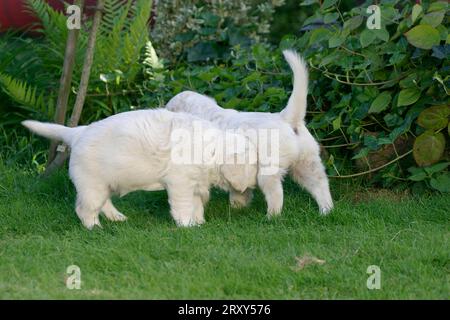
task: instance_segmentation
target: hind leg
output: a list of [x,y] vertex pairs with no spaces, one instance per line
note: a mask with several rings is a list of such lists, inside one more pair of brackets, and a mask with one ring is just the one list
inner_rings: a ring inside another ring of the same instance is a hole
[[124,221],[128,218],[127,217],[117,210],[114,206],[110,198],[108,198],[103,206],[101,210],[104,215],[108,220],[113,221]]
[[105,201],[106,201],[107,195],[94,192],[86,192],[82,191],[84,192],[79,192],[77,196],[76,211],[77,214],[83,224],[87,229],[92,230],[95,225],[101,227],[99,219],[99,214],[102,207]]
[[109,199],[109,189],[104,185],[95,181],[96,180],[89,177],[77,176],[74,182],[77,191],[76,212],[84,226],[90,230],[96,225],[101,227],[99,220],[99,214],[107,199]]
[[319,207],[321,215],[325,215],[329,213],[333,207],[333,201],[330,192],[328,178],[323,165],[319,156],[315,154],[315,156],[299,161],[291,168],[291,175],[294,180],[305,188],[315,199]]

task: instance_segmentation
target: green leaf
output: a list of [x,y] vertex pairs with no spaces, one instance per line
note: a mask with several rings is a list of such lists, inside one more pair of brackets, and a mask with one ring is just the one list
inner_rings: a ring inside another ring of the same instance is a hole
[[331,32],[327,29],[323,28],[319,28],[312,31],[309,41],[310,46],[311,45],[315,43],[318,43],[322,41],[327,40],[329,39]]
[[322,5],[322,8],[323,10],[328,8],[334,5],[337,1],[338,0],[325,0]]
[[352,160],[354,160],[366,157],[369,153],[369,148],[365,147],[366,148],[362,148],[356,155],[352,157]]
[[338,130],[341,126],[341,116],[338,116],[335,120],[334,119],[332,123],[333,129],[334,130]]
[[365,29],[361,32],[360,37],[360,42],[362,47],[364,48],[368,46],[377,38],[373,30]]
[[419,166],[428,166],[433,164],[439,161],[443,154],[445,147],[445,136],[441,133],[436,133],[430,130],[425,132],[416,138],[413,147],[413,155],[416,162]]
[[333,48],[338,47],[344,43],[346,38],[345,34],[339,33],[334,33],[332,37],[329,40],[329,48]]
[[430,181],[430,185],[435,189],[441,192],[450,192],[450,173],[448,172],[446,172],[436,178],[432,178]]
[[431,49],[434,45],[438,45],[440,41],[440,35],[438,30],[433,27],[429,25],[419,25],[404,33],[409,43],[417,48],[426,49],[426,50]]
[[435,2],[429,5],[431,6],[428,8],[428,12],[438,11],[447,9],[448,7],[448,3],[444,1],[437,1],[439,2]]
[[358,28],[361,25],[363,21],[363,17],[358,15],[359,16],[355,16],[344,22],[343,28],[349,31],[351,31]]
[[250,82],[259,81],[261,80],[261,73],[257,71],[255,71],[253,72],[242,80],[242,82],[245,86],[246,85]]
[[380,93],[377,97],[372,103],[368,112],[371,113],[378,113],[385,110],[388,106],[391,101],[392,97],[391,98],[391,93],[387,91],[383,91],[385,92]]
[[3,90],[8,96],[19,104],[17,107],[26,110],[39,113],[49,118],[53,117],[54,111],[53,105],[50,100],[48,101],[44,97],[44,92],[41,92],[38,96],[38,88],[29,84],[25,81],[19,80],[14,78],[9,75],[0,72],[0,86]]
[[421,20],[420,24],[423,25],[429,25],[433,27],[435,27],[439,26],[442,22],[444,18],[445,14],[445,11],[443,10],[441,11],[437,11],[426,14]]
[[375,29],[373,30],[372,30],[377,38],[378,38],[385,42],[389,41],[390,36],[388,31],[385,29]]
[[439,172],[447,168],[450,163],[450,162],[444,162],[442,163],[438,163],[434,165],[427,167],[424,168],[425,171],[430,175],[434,174],[435,173]]
[[417,173],[408,177],[409,180],[416,181],[422,181],[426,179],[427,178],[427,174],[426,173],[422,171],[422,172]]
[[446,127],[448,123],[448,118],[450,114],[450,107],[446,105],[442,105],[438,106],[433,106],[422,111],[419,116],[417,121],[420,126],[426,129],[431,129],[436,130],[441,129]]
[[392,127],[399,126],[403,121],[401,117],[396,114],[391,113],[387,113],[383,118],[388,127]]
[[339,18],[339,14],[336,12],[331,12],[333,13],[328,13],[324,16],[324,20],[323,20],[325,24],[329,24],[334,22]]
[[441,25],[437,26],[436,28],[439,32],[440,33],[440,37],[441,41],[446,41],[448,34],[449,34],[447,28],[445,26]]
[[416,73],[412,73],[405,78],[400,81],[399,84],[399,85],[402,89],[414,87],[417,85],[417,75]]
[[420,91],[416,88],[408,88],[400,91],[398,98],[397,106],[405,106],[410,105],[416,102],[420,97]]
[[422,6],[420,4],[416,4],[413,6],[412,13],[412,17],[411,15],[412,21],[413,24],[417,18],[423,10]]
[[233,97],[231,100],[227,101],[224,105],[225,108],[233,109],[237,107],[241,102],[241,99],[237,98],[238,97]]

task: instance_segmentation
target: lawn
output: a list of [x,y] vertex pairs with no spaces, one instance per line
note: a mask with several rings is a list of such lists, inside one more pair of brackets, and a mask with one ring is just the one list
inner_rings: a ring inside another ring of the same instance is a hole
[[[310,196],[290,181],[285,181],[285,203],[282,217],[269,221],[265,218],[265,204],[259,192],[250,207],[245,209],[230,209],[225,193],[214,191],[206,212],[206,224],[201,227],[186,229],[176,227],[168,212],[166,192],[138,192],[114,201],[118,208],[128,216],[128,221],[115,223],[102,220],[103,228],[90,231],[83,228],[74,211],[74,188],[64,171],[46,180],[40,179],[34,173],[0,166],[0,298],[5,299],[169,299],[173,298],[224,299],[346,299],[449,298],[449,218],[450,196],[437,194],[418,197],[384,190],[365,189],[353,181],[332,181],[332,190],[337,207],[330,216],[321,217]],[[69,265],[78,265],[81,271],[81,290],[70,290],[65,287],[66,270]],[[366,269],[371,265],[378,265],[381,271],[381,289],[369,290],[366,284],[369,275]],[[297,258],[313,256],[326,262],[322,264],[311,264],[299,269]]]

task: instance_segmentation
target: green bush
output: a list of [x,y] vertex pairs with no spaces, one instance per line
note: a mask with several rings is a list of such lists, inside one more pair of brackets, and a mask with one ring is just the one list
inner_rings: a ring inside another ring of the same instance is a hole
[[226,1],[210,0],[188,0],[182,1],[172,0],[159,1],[157,7],[156,22],[152,31],[152,38],[159,53],[168,60],[186,59],[191,62],[228,58],[229,49],[233,46],[239,44],[245,46],[264,40],[270,30],[270,24],[273,18],[274,9],[284,4],[285,0],[230,0]]
[[[215,55],[199,50],[200,59],[187,59],[190,51],[186,51],[186,58],[162,69],[151,44],[141,51],[135,62],[142,67],[130,81],[122,81],[123,69],[99,69],[90,86],[90,92],[83,115],[83,122],[87,123],[114,113],[135,108],[160,107],[174,95],[184,90],[193,90],[213,96],[222,107],[249,111],[278,112],[285,106],[292,87],[292,74],[281,54],[282,49],[294,48],[307,59],[310,71],[309,105],[307,119],[310,130],[323,146],[327,170],[330,175],[339,177],[366,176],[366,181],[386,187],[396,185],[413,188],[417,192],[423,192],[426,187],[444,192],[449,191],[450,185],[448,144],[449,136],[449,54],[448,9],[445,1],[415,5],[405,0],[384,1],[379,6],[381,10],[381,30],[370,30],[366,26],[369,14],[365,11],[371,2],[347,10],[336,0],[306,0],[299,5],[315,13],[303,22],[301,32],[285,36],[277,49],[265,42],[249,44],[240,42],[220,47],[226,54]],[[46,69],[42,59],[36,58],[25,67],[23,75],[32,75],[31,79],[42,79]],[[8,58],[13,61],[27,58],[28,52],[19,52]],[[223,46],[223,38],[211,34],[207,40]],[[44,41],[31,41],[29,48],[49,45]],[[26,38],[7,42],[14,49],[14,43],[29,42]],[[206,39],[200,31],[195,43],[200,44]],[[3,88],[13,99],[15,93]],[[201,23],[201,29],[205,28],[206,20]],[[35,95],[35,101],[39,101],[41,95]],[[7,73],[13,76],[14,67]],[[37,148],[32,148],[25,152],[33,152]],[[14,139],[6,139],[10,145]]]
[[[304,26],[308,30],[294,43],[309,60],[314,75],[310,93],[317,108],[325,112],[312,118],[310,128],[335,134],[340,132],[346,144],[351,146],[352,159],[359,163],[366,163],[369,170],[386,164],[412,152],[416,164],[424,169],[415,168],[408,160],[388,166],[375,177],[387,186],[400,179],[408,179],[412,181],[423,181],[429,186],[441,191],[450,191],[450,178],[447,169],[449,162],[434,165],[442,159],[449,161],[448,155],[445,151],[448,138],[448,119],[450,115],[448,83],[450,40],[448,30],[448,5],[445,1],[412,5],[409,1],[383,1],[379,6],[381,14],[381,30],[369,30],[366,25],[369,14],[365,11],[371,2],[342,13],[336,7],[337,0],[324,1],[320,8],[316,1],[304,1],[318,8],[316,14],[305,21]],[[329,162],[334,166],[333,159]]]
[[[31,38],[11,32],[0,37],[0,118],[0,145],[2,154],[7,158],[16,161],[35,158],[37,167],[41,169],[45,159],[45,152],[35,152],[36,148],[42,149],[42,143],[36,143],[27,132],[18,126],[19,122],[27,117],[47,121],[53,120],[64,57],[67,36],[66,17],[63,13],[55,11],[44,0],[28,0],[28,7],[42,22],[39,32],[43,37]],[[151,12],[152,2],[147,0],[128,1],[126,5],[120,0],[105,0],[104,14],[97,38],[88,91],[80,123],[89,123],[116,113],[146,106],[144,92],[157,86],[158,70],[162,67],[149,39],[149,31],[146,31]],[[68,117],[74,104],[77,88],[80,80],[85,51],[92,20],[88,19],[81,28],[78,41],[72,85],[72,90],[68,106]],[[17,139],[17,132],[22,138],[26,133],[27,139]],[[19,152],[14,156],[12,151],[15,147]]]
[[[446,3],[440,2],[413,6],[409,1],[384,1],[381,5],[381,30],[371,30],[366,27],[368,16],[366,9],[370,3],[345,11],[338,10],[338,1],[330,0],[319,5],[318,1],[308,0],[300,5],[311,6],[315,14],[304,21],[302,34],[295,36],[285,36],[280,45],[280,49],[295,48],[308,60],[310,66],[309,127],[328,152],[327,164],[330,176],[343,176],[344,172],[355,174],[367,174],[371,181],[386,187],[401,182],[403,186],[410,185],[419,192],[426,186],[442,191],[449,191],[450,186],[448,148],[449,108],[448,87],[449,55],[448,14]],[[180,91],[187,89],[203,92],[212,96],[224,107],[252,111],[275,112],[284,108],[291,86],[291,73],[282,59],[280,50],[276,50],[264,44],[255,44],[249,50],[238,45],[234,47],[228,59],[220,59],[215,63],[182,64],[168,76],[172,81],[166,86],[163,100]]]

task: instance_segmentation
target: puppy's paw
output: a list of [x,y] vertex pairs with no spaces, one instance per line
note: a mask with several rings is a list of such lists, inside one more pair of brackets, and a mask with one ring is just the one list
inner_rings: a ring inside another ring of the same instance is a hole
[[91,230],[96,226],[98,226],[100,228],[102,228],[102,226],[100,223],[99,218],[98,216],[94,216],[92,217],[84,218],[82,221],[83,225],[89,230]]
[[269,220],[270,219],[280,216],[282,211],[282,207],[272,208],[269,207],[267,212],[267,216]]
[[127,217],[121,213],[119,212],[113,212],[115,213],[110,213],[106,214],[105,212],[105,216],[108,220],[113,221],[126,221],[127,219]]
[[320,213],[322,216],[326,216],[326,215],[330,214],[330,213],[333,208],[333,204],[331,203],[332,204],[328,204],[325,206],[321,206],[320,209]]
[[190,219],[179,219],[175,221],[178,227],[192,227],[200,225],[199,223],[194,220]]
[[195,224],[199,226],[200,225],[204,224],[205,222],[205,221],[204,217],[195,217],[195,221],[194,219]]

